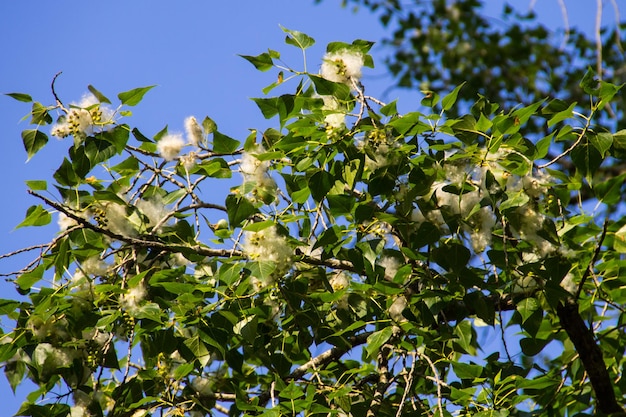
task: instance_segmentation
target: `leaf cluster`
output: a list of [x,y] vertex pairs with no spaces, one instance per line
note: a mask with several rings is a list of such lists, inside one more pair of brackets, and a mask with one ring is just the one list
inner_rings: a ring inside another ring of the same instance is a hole
[[[74,110],[34,103],[24,143],[30,157],[43,149],[55,110],[62,112],[55,126],[66,123],[70,113],[91,118],[91,124],[74,131],[68,152],[51,179],[29,181],[30,194],[37,200],[18,227],[43,226],[59,215],[61,230],[30,264],[10,275],[22,297],[0,299],[0,314],[13,325],[1,336],[0,361],[13,390],[29,379],[37,386],[16,414],[64,416],[81,412],[99,416],[153,415],[283,415],[516,415],[585,413],[592,408],[607,413],[621,409],[616,399],[623,391],[623,263],[625,223],[614,211],[624,192],[624,174],[608,177],[595,175],[602,165],[625,159],[625,132],[602,128],[602,108],[614,101],[621,87],[586,75],[581,84],[590,106],[582,113],[565,100],[541,99],[506,111],[480,94],[464,111],[472,82],[424,95],[423,110],[399,114],[395,105],[367,96],[357,76],[342,82],[283,65],[276,50],[244,58],[261,71],[277,70],[279,80],[264,90],[281,92],[253,99],[264,116],[277,126],[238,140],[221,132],[210,117],[194,125],[185,144],[163,129],[150,136],[131,126],[125,106],[138,105],[150,86],[119,94],[120,105],[103,124],[93,115],[106,114],[111,101],[93,87],[88,87],[98,103]],[[369,42],[358,40],[350,44],[331,43],[327,52],[345,54],[340,69],[359,61],[370,66]],[[309,35],[286,29],[286,44],[304,51],[315,42]],[[596,211],[577,204],[583,192],[591,193]],[[493,349],[481,337],[503,339],[502,349]],[[571,170],[552,169],[571,156]],[[537,125],[546,131],[540,139],[530,139]],[[12,98],[31,103],[30,95],[13,93]],[[509,340],[511,329],[520,336]]]

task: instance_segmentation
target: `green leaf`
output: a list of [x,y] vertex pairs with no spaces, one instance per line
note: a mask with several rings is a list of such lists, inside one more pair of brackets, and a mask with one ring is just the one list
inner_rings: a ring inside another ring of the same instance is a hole
[[475,338],[474,335],[474,331],[470,322],[466,320],[458,323],[454,331],[455,335],[458,337],[455,341],[467,354],[474,355],[476,352],[476,348],[474,345]]
[[111,104],[111,101],[92,85],[88,85],[88,89],[96,98],[100,103],[104,103]]
[[507,195],[508,199],[501,203],[499,209],[502,212],[519,207],[527,203],[530,199],[527,193],[521,191],[511,195]]
[[598,88],[598,82],[595,76],[595,71],[589,66],[586,72],[579,84],[579,85],[586,94],[593,95],[597,94]]
[[270,98],[251,98],[257,105],[266,119],[269,119],[275,116],[278,112],[278,97],[274,97]]
[[151,85],[153,86],[141,87],[137,88],[124,92],[118,94],[119,99],[123,105],[134,106],[138,104],[142,100],[144,95],[151,89],[155,87],[155,85]]
[[246,231],[257,232],[276,225],[276,223],[272,220],[264,220],[266,221],[254,222],[249,224],[242,228]]
[[460,89],[464,86],[466,82],[463,82],[463,83],[459,85],[451,92],[445,96],[442,100],[442,109],[445,111],[449,110],[456,102]]
[[91,169],[93,167],[89,158],[86,153],[85,146],[71,147],[69,152],[71,160],[73,172],[76,174],[78,180],[84,179]]
[[391,338],[393,334],[393,330],[391,326],[382,329],[373,333],[367,337],[367,343],[365,349],[368,354],[369,358],[375,358],[380,348]]
[[23,93],[8,93],[4,94],[6,95],[13,98],[14,99],[23,102],[30,102],[32,101],[32,97],[30,95]]
[[49,212],[40,205],[35,205],[30,207],[27,211],[25,219],[18,225],[17,225],[15,229],[30,226],[41,226],[49,224],[51,221],[51,216]]
[[613,144],[613,134],[603,132],[597,134],[593,133],[589,133],[588,137],[589,141],[596,149],[600,153],[602,157],[605,157],[607,153]]
[[303,50],[308,48],[315,44],[315,40],[311,37],[301,32],[293,30],[290,30],[284,27],[280,26],[284,33],[288,33],[288,36],[286,36],[285,41],[287,44],[292,45],[298,47]]
[[227,196],[226,201],[226,205],[229,221],[231,228],[239,227],[243,221],[247,219],[258,211],[247,198],[233,195],[232,194]]
[[545,218],[542,223],[541,228],[537,230],[537,234],[549,242],[555,245],[560,246],[560,240],[557,231],[555,223],[549,218]]
[[616,177],[610,178],[609,180],[595,184],[593,188],[596,197],[600,200],[605,204],[609,205],[613,205],[619,203],[622,197],[622,187],[626,181],[626,172]]
[[206,135],[212,134],[213,133],[217,130],[217,126],[215,122],[210,117],[206,116],[203,120],[202,122],[202,126]]
[[148,138],[140,132],[137,128],[133,128],[131,132],[135,138],[136,139],[141,142],[146,142],[150,143],[153,142],[152,140]]
[[558,123],[571,117],[573,113],[575,107],[577,103],[575,102],[574,102],[566,109],[557,113],[549,119],[548,123],[547,123],[549,128],[550,127]]
[[425,221],[420,224],[417,232],[413,234],[413,238],[412,242],[415,246],[415,248],[420,248],[430,244],[433,244],[439,240],[440,236],[440,227],[436,226],[432,223],[428,221]]
[[98,139],[102,139],[114,145],[116,153],[120,154],[124,150],[129,138],[129,127],[126,125],[119,125],[115,127],[115,128],[103,131],[96,136]]
[[291,400],[294,400],[301,397],[305,395],[304,391],[297,385],[292,380],[287,387],[283,389],[279,392],[279,397],[284,398]]
[[613,247],[617,252],[622,253],[626,253],[626,225],[624,225],[616,232],[614,238],[613,243]]
[[185,363],[177,366],[175,370],[174,369],[174,374],[173,376],[176,381],[180,380],[192,372],[195,366],[193,361],[188,363]]
[[540,308],[538,301],[534,298],[530,297],[522,300],[516,306],[517,311],[519,312],[522,318],[522,323],[524,323],[534,312]]
[[422,91],[422,94],[424,94],[424,96],[421,101],[421,105],[426,106],[424,107],[434,108],[438,103],[440,99],[440,95],[432,91]]
[[614,134],[613,137],[613,144],[615,148],[623,151],[626,150],[626,129],[622,129]]
[[524,338],[520,340],[520,346],[523,353],[528,356],[532,356],[536,355],[541,352],[544,348],[550,341],[541,339],[531,338]]
[[254,65],[256,69],[263,72],[267,71],[273,67],[274,65],[271,55],[268,53],[263,53],[257,56],[243,55],[238,55],[245,59],[253,65]]
[[547,99],[543,99],[528,106],[515,110],[512,114],[516,120],[518,125],[524,125],[529,119],[529,118],[537,113],[537,111],[546,100]]
[[210,357],[210,353],[206,346],[200,339],[199,335],[197,334],[189,338],[188,338],[183,342],[200,362],[206,364]]
[[571,151],[571,158],[577,170],[582,176],[586,178],[589,183],[591,183],[592,178],[602,163],[603,158],[599,151],[588,141],[584,140]]
[[257,316],[254,315],[247,317],[237,323],[233,327],[233,332],[238,335],[239,335],[246,341],[251,344],[253,344],[255,339],[257,336],[258,320]]
[[446,269],[456,271],[460,271],[466,267],[471,257],[471,252],[464,246],[458,243],[451,242],[449,243],[433,249],[433,260]]
[[220,158],[216,158],[211,160],[207,160],[197,166],[194,173],[198,173],[203,174],[210,177],[219,178],[229,178],[232,176],[232,172],[228,164],[224,159]]
[[370,41],[358,39],[349,44],[342,42],[331,42],[327,44],[326,51],[327,53],[338,52],[344,50],[357,51],[362,53],[366,55],[374,44],[375,43]]
[[84,148],[85,155],[89,160],[91,167],[94,167],[99,164],[103,162],[108,160],[116,154],[116,150],[115,145],[109,142],[98,137],[89,137],[85,139]]
[[19,411],[15,415],[35,417],[65,417],[70,415],[70,406],[66,404],[62,404],[56,403],[52,404],[38,405],[34,404],[38,397],[44,396],[47,391],[44,385],[27,397],[27,401],[22,404]]
[[26,180],[25,182],[26,184],[29,188],[30,189],[34,191],[43,191],[47,190],[47,182],[44,180]]
[[[481,132],[486,132],[493,126],[493,122],[486,116],[482,113],[481,112],[479,119],[476,124],[476,130],[480,131]],[[491,143],[494,141],[492,137],[492,139],[489,146],[491,152],[494,147],[496,146]],[[501,138],[499,138],[498,142],[501,143]]]
[[65,157],[61,165],[53,175],[54,179],[61,185],[71,187],[76,185],[79,183],[80,179],[74,171],[72,163]]
[[480,378],[485,367],[479,365],[473,364],[468,364],[460,362],[452,362],[452,366],[455,374],[462,379],[471,379]]
[[390,117],[395,115],[398,114],[397,107],[397,100],[395,100],[391,102],[380,108],[380,112],[384,115]]
[[551,144],[553,139],[556,132],[552,132],[552,133],[544,137],[537,142],[535,146],[535,153],[532,158],[536,160],[541,159],[545,158],[548,153]]
[[110,347],[110,348],[106,350],[103,354],[103,359],[102,366],[107,368],[114,369],[120,369],[116,351],[114,347]]
[[482,292],[478,291],[474,291],[466,294],[464,298],[463,298],[466,305],[471,306],[475,312],[477,317],[478,317],[488,324],[492,326],[495,322],[495,312],[494,303],[490,300],[486,300],[485,296]]
[[354,208],[356,200],[353,196],[347,195],[328,195],[327,198],[331,214],[335,216],[339,216],[343,215],[350,214]]
[[334,180],[333,176],[329,173],[323,170],[319,170],[310,177],[308,183],[311,194],[314,199],[319,202],[323,200],[323,199],[333,186],[334,184]]
[[342,83],[333,82],[319,76],[315,75],[309,74],[309,77],[312,81],[315,87],[316,92],[320,95],[330,95],[336,98],[340,101],[350,101],[352,98],[351,94],[350,87]]
[[139,169],[139,163],[135,157],[131,156],[126,159],[118,164],[110,168],[113,170],[113,171],[123,176],[135,174]]
[[[9,383],[14,394],[15,395],[17,388],[23,380],[26,372],[26,364],[22,361],[18,360],[6,362],[3,359],[4,365],[3,364],[5,375]],[[15,354],[17,348],[11,350],[12,353]]]
[[341,236],[341,230],[337,225],[333,225],[332,227],[322,232],[318,237],[313,249],[320,247],[332,247],[335,243],[339,241]]
[[597,94],[600,100],[596,105],[597,108],[600,109],[602,108],[613,99],[616,94],[620,91],[624,84],[619,86],[600,80],[600,86],[598,90]]
[[452,123],[452,128],[455,135],[458,138],[466,144],[471,144],[475,141],[478,136],[475,131],[477,131],[475,118],[471,115],[466,115],[459,119],[458,119]]
[[22,136],[23,144],[28,156],[28,161],[42,148],[47,144],[48,140],[48,136],[42,132],[38,130],[24,130],[21,135]]
[[213,133],[213,151],[217,153],[230,154],[237,150],[240,145],[239,141],[238,141],[217,131]]
[[388,126],[391,126],[397,130],[401,135],[406,136],[412,136],[430,130],[430,127],[422,121],[423,115],[418,112],[412,112],[404,115],[395,119],[388,123]]
[[38,102],[34,102],[32,106],[31,113],[32,117],[30,123],[38,125],[44,124],[48,124],[52,123],[52,118],[49,113],[49,108],[45,106]]
[[22,291],[26,291],[30,290],[33,285],[41,280],[43,276],[44,269],[44,265],[40,265],[33,270],[25,273],[21,275],[17,278],[16,283]]
[[517,386],[518,388],[539,390],[544,390],[547,392],[555,392],[557,388],[560,384],[560,378],[556,378],[552,375],[548,374],[549,375],[538,376],[520,381]]

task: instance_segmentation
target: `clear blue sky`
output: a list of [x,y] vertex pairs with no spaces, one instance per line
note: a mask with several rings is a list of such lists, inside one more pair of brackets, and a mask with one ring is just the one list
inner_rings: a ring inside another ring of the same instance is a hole
[[[340,0],[327,0],[316,6],[312,0],[273,0],[189,1],[177,2],[154,0],[92,2],[88,1],[4,1],[0,2],[0,93],[25,92],[45,104],[53,103],[49,85],[55,73],[63,71],[56,84],[57,92],[65,102],[79,101],[90,83],[112,99],[119,92],[136,87],[156,84],[128,121],[150,137],[167,124],[171,130],[183,131],[183,119],[190,115],[213,117],[222,132],[239,139],[245,138],[249,128],[266,127],[267,123],[249,98],[262,95],[261,88],[274,81],[275,72],[260,73],[236,54],[256,55],[270,48],[281,51],[289,64],[301,68],[301,56],[295,48],[285,45],[279,24],[311,35],[318,43],[307,52],[309,69],[315,71],[329,41],[351,41],[358,38],[377,41],[386,34],[376,18],[365,10],[357,14],[339,6]],[[0,139],[0,166],[4,167],[3,204],[0,219],[0,255],[28,245],[47,241],[57,232],[56,219],[49,228],[11,230],[22,220],[27,208],[37,202],[26,194],[25,179],[50,179],[70,144],[51,138],[49,145],[27,164],[19,133],[29,125],[19,120],[30,111],[30,106],[0,95],[0,123],[3,127]],[[375,70],[366,69],[363,80],[372,95],[380,94],[391,82],[382,63],[383,50],[375,47],[372,53],[378,64]],[[587,32],[593,28],[594,1],[582,6],[569,5],[570,22],[582,24]],[[2,415],[15,412],[25,394],[12,395],[4,377],[0,375],[0,396],[4,401]],[[557,27],[563,23],[556,0],[540,0],[542,21]],[[0,260],[0,273],[23,267],[32,257],[33,253],[10,260]],[[401,108],[408,110],[419,102],[419,94],[394,92],[386,100],[401,96]],[[0,281],[0,298],[12,298],[17,295],[11,285]],[[613,14],[607,1],[606,12],[609,19]]]

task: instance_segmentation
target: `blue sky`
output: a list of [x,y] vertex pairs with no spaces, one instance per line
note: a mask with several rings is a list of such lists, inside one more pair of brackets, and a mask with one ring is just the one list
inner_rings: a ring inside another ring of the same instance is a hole
[[[270,48],[281,51],[288,64],[301,69],[302,59],[298,50],[285,44],[280,25],[307,33],[316,39],[316,45],[307,51],[309,70],[315,71],[329,41],[350,41],[359,38],[375,41],[386,35],[376,17],[363,10],[357,14],[339,6],[340,0],[327,0],[316,6],[312,0],[251,0],[170,2],[161,0],[152,0],[93,2],[72,0],[59,2],[0,1],[0,93],[25,92],[44,104],[54,103],[49,87],[54,74],[63,71],[56,84],[56,91],[64,102],[79,101],[90,83],[112,99],[119,92],[140,86],[157,85],[133,111],[134,116],[128,121],[150,137],[167,124],[173,131],[183,131],[183,119],[188,115],[211,116],[226,135],[241,139],[247,136],[249,129],[269,126],[249,97],[262,96],[261,88],[274,81],[275,72],[260,73],[236,54],[256,55]],[[29,125],[19,120],[30,111],[30,106],[0,95],[0,122],[2,126],[0,164],[4,167],[3,196],[5,200],[0,218],[0,255],[33,244],[48,241],[56,231],[56,220],[49,228],[12,230],[22,220],[28,206],[39,203],[26,194],[25,180],[50,179],[70,144],[51,138],[47,147],[27,163],[19,133]],[[372,52],[378,64],[375,69],[365,69],[363,81],[371,95],[378,95],[392,83],[381,61],[385,51],[375,46]],[[563,26],[557,0],[541,0],[539,6],[541,19],[553,27]],[[596,7],[590,3],[583,6],[569,6],[570,24],[583,24],[583,30],[589,31],[594,27],[589,15]],[[4,377],[0,375],[0,397],[4,399],[4,410],[16,411],[25,392],[12,395]],[[385,100],[401,97],[401,109],[408,110],[421,99],[418,92],[392,92]],[[24,266],[34,254],[0,261],[0,272],[7,272]],[[0,298],[11,298],[17,296],[11,285],[0,281]],[[614,13],[606,3],[606,18],[611,19]]]

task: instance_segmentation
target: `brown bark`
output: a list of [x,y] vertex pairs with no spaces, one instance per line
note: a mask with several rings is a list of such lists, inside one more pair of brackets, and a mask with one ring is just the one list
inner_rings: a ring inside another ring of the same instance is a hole
[[616,416],[626,416],[626,412],[617,401],[613,388],[613,385],[604,361],[600,348],[596,342],[593,332],[587,325],[582,318],[578,310],[578,305],[572,298],[563,304],[560,304],[557,309],[557,314],[563,327],[576,349],[583,364],[595,393],[598,410],[606,414]]

